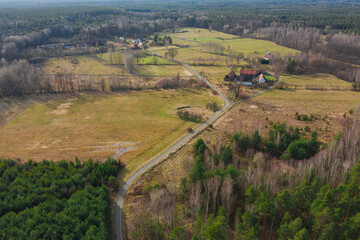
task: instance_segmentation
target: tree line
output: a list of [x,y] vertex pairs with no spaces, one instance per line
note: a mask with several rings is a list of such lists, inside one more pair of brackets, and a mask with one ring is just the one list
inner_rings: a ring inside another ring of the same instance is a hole
[[[96,76],[78,75],[71,72],[58,72],[55,74],[45,74],[41,69],[30,64],[25,60],[16,60],[10,63],[2,58],[0,69],[0,97],[19,96],[24,95],[71,92],[98,91],[105,92],[109,91],[130,90],[153,89],[170,89],[194,87],[208,87],[205,83],[195,78],[184,78],[179,76],[171,77],[157,77],[150,79],[145,76]],[[133,58],[133,54],[124,54],[125,67],[131,72],[134,67]]]

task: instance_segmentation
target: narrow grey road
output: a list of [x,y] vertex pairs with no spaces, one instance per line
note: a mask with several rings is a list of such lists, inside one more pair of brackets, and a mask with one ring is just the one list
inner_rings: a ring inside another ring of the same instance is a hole
[[[169,154],[174,151],[179,147],[190,139],[196,134],[206,127],[228,109],[231,105],[245,101],[246,100],[242,100],[234,103],[230,103],[229,101],[214,85],[204,78],[189,65],[179,61],[171,60],[186,67],[190,71],[198,78],[205,82],[208,86],[218,93],[221,96],[225,103],[223,108],[210,118],[204,122],[194,130],[169,148],[144,166],[138,170],[126,180],[124,184],[122,185],[117,197],[115,209],[115,213],[114,220],[115,224],[114,228],[116,239],[123,239],[122,232],[122,225],[121,221],[122,215],[122,209],[125,196],[127,190],[134,180],[141,175],[158,162],[164,158]],[[144,50],[156,56],[164,58],[163,56],[148,50]],[[256,96],[266,91],[265,89],[264,91],[257,93],[250,97],[251,98]]]

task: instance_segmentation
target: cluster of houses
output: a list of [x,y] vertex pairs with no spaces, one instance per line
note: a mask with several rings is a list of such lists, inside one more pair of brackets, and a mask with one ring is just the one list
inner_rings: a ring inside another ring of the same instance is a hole
[[[230,71],[224,78],[224,81],[238,82],[244,85],[249,86],[261,84],[266,83],[265,75],[269,75],[268,73],[264,71],[260,71],[253,69],[241,69],[238,77],[234,71]],[[261,63],[266,64],[268,64],[272,57],[271,53],[267,52],[261,60]]]
[[241,69],[238,77],[234,71],[229,71],[231,72],[227,74],[224,79],[226,81],[239,82],[244,85],[249,86],[260,84],[262,84],[266,82],[264,75],[266,73],[262,71],[258,71],[253,69]]
[[139,48],[143,48],[148,41],[152,39],[148,38],[140,39],[134,37],[133,38],[132,37],[130,41],[133,45],[132,48],[134,49]]

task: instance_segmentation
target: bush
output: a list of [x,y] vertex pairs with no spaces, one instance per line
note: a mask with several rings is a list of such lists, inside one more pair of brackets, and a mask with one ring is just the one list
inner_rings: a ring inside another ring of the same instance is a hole
[[289,146],[281,157],[281,159],[293,159],[298,160],[307,159],[313,156],[317,151],[319,147],[319,143],[314,136],[310,139],[299,139],[289,144]]
[[218,111],[219,109],[219,107],[217,103],[212,101],[213,102],[210,102],[206,104],[206,108],[214,112]]
[[311,114],[310,116],[307,114],[302,114],[300,115],[297,111],[295,114],[295,119],[303,121],[312,121],[317,119],[317,115],[315,115]]
[[275,88],[277,89],[284,90],[289,88],[289,87],[286,83],[282,82],[276,82],[274,85]]
[[189,111],[178,111],[177,114],[180,118],[181,119],[187,121],[197,122],[201,122],[202,120],[202,116],[198,114],[187,112]]
[[264,75],[265,80],[268,82],[275,82],[276,80],[277,79],[273,76],[269,75]]
[[160,189],[160,185],[156,184],[152,185],[151,185],[144,188],[144,192],[147,193],[151,191],[156,189]]

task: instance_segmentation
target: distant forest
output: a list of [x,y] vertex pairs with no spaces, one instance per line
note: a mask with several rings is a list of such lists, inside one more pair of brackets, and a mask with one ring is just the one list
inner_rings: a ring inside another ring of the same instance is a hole
[[[119,5],[110,1],[105,5],[91,5],[79,4],[75,6],[61,6],[41,8],[0,8],[0,59],[0,67],[7,68],[12,66],[11,61],[24,59],[33,64],[38,58],[90,53],[96,51],[106,52],[108,47],[106,41],[119,39],[119,37],[133,37],[142,38],[167,29],[173,29],[179,27],[197,27],[224,32],[240,36],[258,38],[272,41],[278,44],[303,51],[299,56],[288,56],[284,59],[279,59],[279,62],[295,61],[296,69],[303,69],[304,62],[309,63],[317,71],[328,72],[346,80],[360,85],[360,71],[356,65],[360,65],[360,4],[355,1],[345,1],[341,2],[331,1],[306,1],[302,2],[290,1],[234,1],[176,2],[157,1],[156,5],[145,1],[124,2]],[[52,50],[37,47],[46,44],[69,44],[78,42],[85,43],[85,47],[71,50],[60,49]],[[12,70],[5,69],[0,76],[0,89],[10,88],[8,79]],[[47,88],[41,87],[42,92]]]

